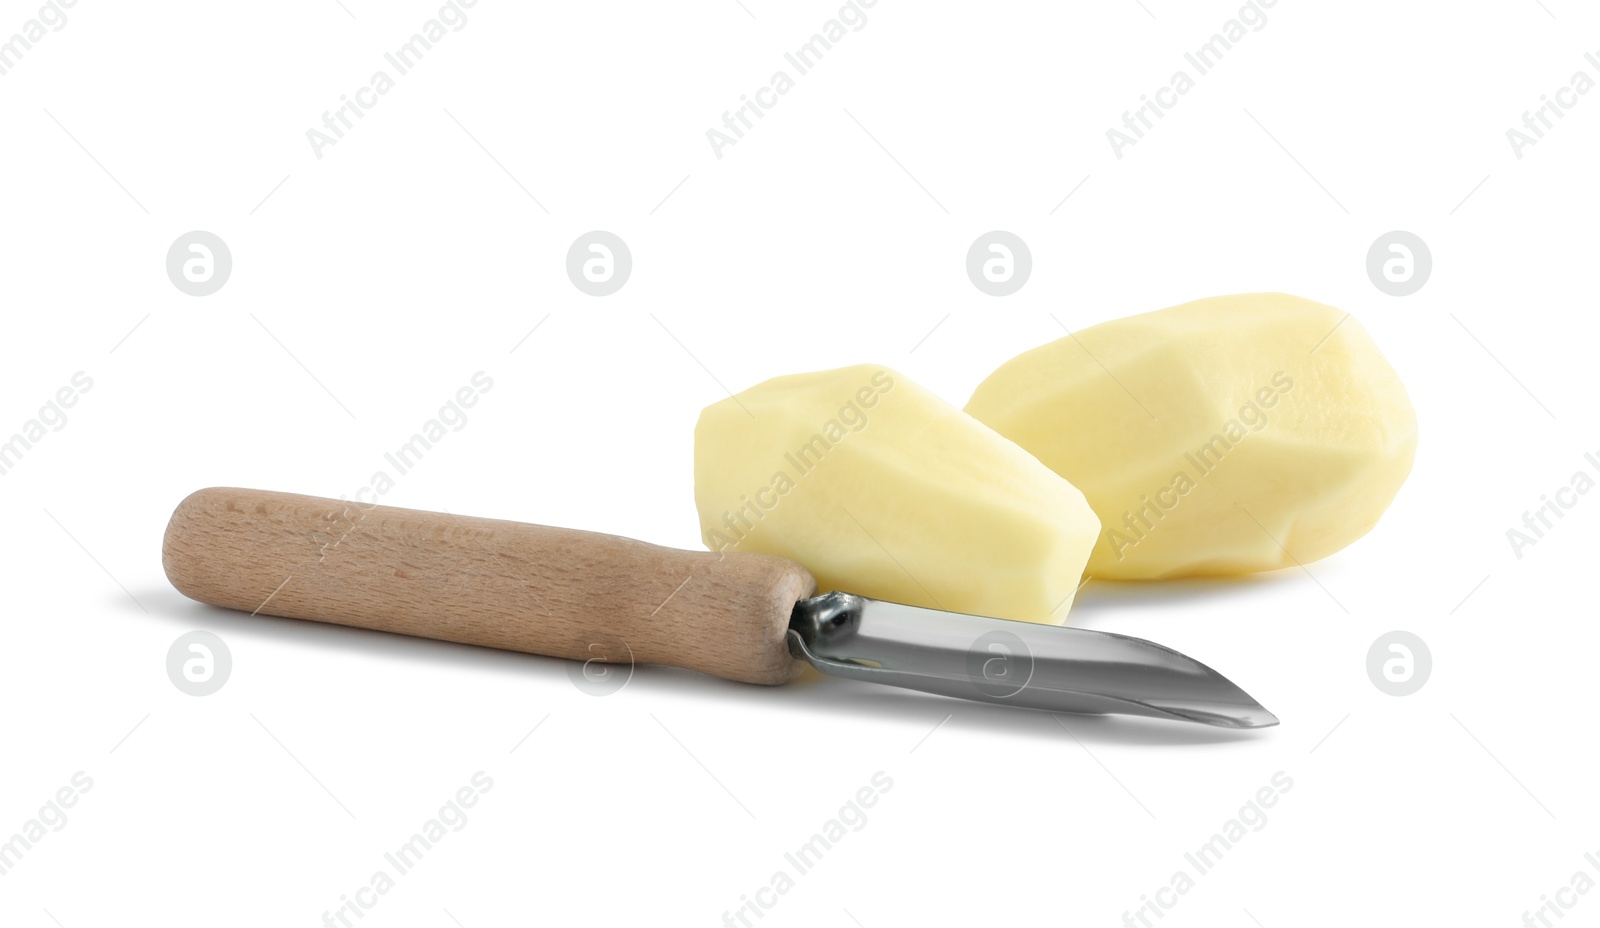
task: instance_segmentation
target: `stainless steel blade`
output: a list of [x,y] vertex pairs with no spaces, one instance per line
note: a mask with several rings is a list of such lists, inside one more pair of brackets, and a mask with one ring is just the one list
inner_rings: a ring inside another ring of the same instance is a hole
[[1260,728],[1278,724],[1277,718],[1227,678],[1181,653],[1139,638],[1090,630],[995,619],[879,601],[847,593],[833,592],[801,601],[795,607],[788,634],[792,654],[827,674],[1002,705],[1075,713],[1152,716],[1231,728]]

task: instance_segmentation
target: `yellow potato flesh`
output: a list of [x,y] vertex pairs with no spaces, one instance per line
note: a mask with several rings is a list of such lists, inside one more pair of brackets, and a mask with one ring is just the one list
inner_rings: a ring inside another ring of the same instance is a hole
[[695,495],[705,543],[712,550],[759,552],[793,558],[811,571],[822,590],[839,589],[883,600],[1024,621],[1059,624],[1066,615],[1100,526],[1081,493],[1019,447],[900,374],[879,366],[864,365],[773,379],[704,409],[695,431]]
[[1083,491],[1103,524],[1087,572],[1097,579],[1146,579],[1247,573],[1310,562],[1339,550],[1372,529],[1410,472],[1417,440],[1416,416],[1398,376],[1360,324],[1338,309],[1285,294],[1249,294],[1206,299],[1089,328],[1011,359],[980,385],[965,410],[1023,447]]

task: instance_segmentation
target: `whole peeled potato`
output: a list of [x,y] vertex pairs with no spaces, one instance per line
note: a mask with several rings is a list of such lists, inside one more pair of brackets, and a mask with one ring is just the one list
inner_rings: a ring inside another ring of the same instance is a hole
[[1088,565],[1089,576],[1102,579],[1154,579],[1263,571],[1317,560],[1343,548],[1374,527],[1411,470],[1417,439],[1416,414],[1395,371],[1357,321],[1335,308],[1286,294],[1259,293],[1210,298],[1097,325],[1015,357],[983,381],[966,407],[967,413],[1028,450],[1083,492],[1103,525]]

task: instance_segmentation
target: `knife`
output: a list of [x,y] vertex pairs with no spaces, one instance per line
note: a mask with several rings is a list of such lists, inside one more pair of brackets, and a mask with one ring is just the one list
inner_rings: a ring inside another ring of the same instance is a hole
[[599,533],[250,489],[208,488],[190,495],[175,509],[164,536],[162,565],[175,588],[194,600],[231,609],[579,660],[663,664],[756,684],[785,684],[810,664],[821,673],[996,704],[1059,712],[1148,716],[1233,728],[1277,725],[1277,718],[1232,682],[1198,661],[1149,641],[1118,634],[961,614],[871,599],[839,590],[814,596],[816,583],[804,567],[788,559],[752,553],[683,551]]

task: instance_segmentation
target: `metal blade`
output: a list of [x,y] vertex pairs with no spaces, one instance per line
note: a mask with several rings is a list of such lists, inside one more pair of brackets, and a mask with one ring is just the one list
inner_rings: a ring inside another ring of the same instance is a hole
[[1002,705],[1075,713],[1153,716],[1231,728],[1260,728],[1278,724],[1277,718],[1227,678],[1181,653],[1139,638],[1097,631],[996,619],[878,601],[848,593],[833,592],[801,601],[795,607],[788,634],[791,652],[827,674]]

